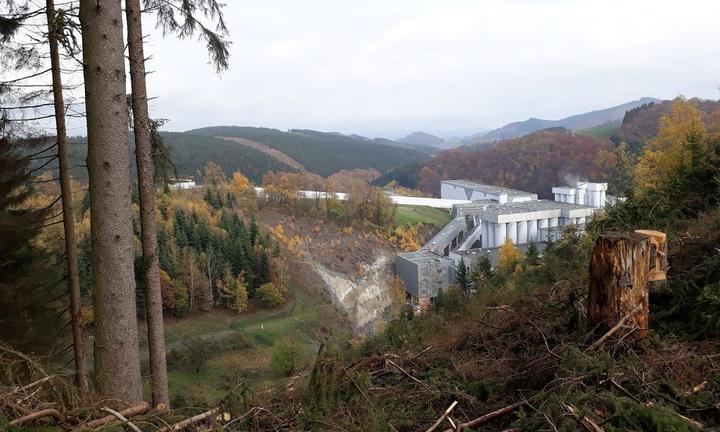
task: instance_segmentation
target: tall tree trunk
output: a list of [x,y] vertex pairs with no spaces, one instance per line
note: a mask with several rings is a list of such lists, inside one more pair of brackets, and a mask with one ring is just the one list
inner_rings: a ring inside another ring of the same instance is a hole
[[92,270],[95,333],[94,356],[94,377],[96,389],[100,394],[131,403],[142,400],[142,387],[140,370],[137,316],[135,299],[134,254],[129,171],[129,155],[122,14],[120,0],[80,0],[80,16],[83,37],[84,71],[88,140],[87,164],[90,183],[91,210]]
[[166,359],[159,261],[157,253],[157,231],[155,215],[155,197],[154,170],[147,98],[140,0],[126,0],[127,34],[132,95],[133,126],[136,150],[143,262],[143,277],[146,289],[146,310],[152,395],[153,405],[164,404],[169,407],[168,381]]
[[46,0],[46,10],[48,25],[48,39],[50,51],[53,87],[54,107],[57,140],[60,183],[62,202],[68,284],[70,296],[70,307],[76,377],[76,384],[84,394],[88,389],[88,367],[85,352],[85,346],[80,319],[81,298],[78,265],[78,256],[74,225],[74,214],[67,148],[67,139],[64,102],[58,39],[58,31],[53,0]]

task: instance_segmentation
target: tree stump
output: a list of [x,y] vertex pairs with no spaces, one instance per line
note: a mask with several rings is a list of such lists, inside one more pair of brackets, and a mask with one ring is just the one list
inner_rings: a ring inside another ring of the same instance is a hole
[[649,324],[649,295],[648,276],[651,266],[651,240],[648,236],[636,233],[629,234],[617,233],[609,233],[599,237],[591,254],[588,306],[588,329],[605,333],[627,315],[632,315],[626,320],[627,325],[636,326],[638,330],[633,334],[637,337],[646,337]]

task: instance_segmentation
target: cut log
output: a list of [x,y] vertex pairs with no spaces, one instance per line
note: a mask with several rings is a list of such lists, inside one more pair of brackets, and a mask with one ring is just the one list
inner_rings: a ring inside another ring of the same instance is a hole
[[53,417],[58,423],[62,423],[65,419],[61,413],[54,409],[42,409],[44,410],[37,411],[20,418],[14,420],[8,423],[8,426],[20,426],[27,423],[41,418],[48,417]]
[[587,306],[588,316],[588,328],[601,334],[605,333],[619,323],[626,315],[630,314],[627,325],[635,327],[637,331],[632,334],[638,337],[646,337],[649,323],[649,295],[648,278],[651,265],[651,252],[652,244],[649,236],[638,233],[625,234],[619,233],[609,233],[599,237],[591,254],[590,263],[589,293]]
[[116,411],[112,409],[107,407],[103,407],[101,410],[108,413],[113,416],[115,417],[124,424],[135,432],[142,432],[138,427],[131,422],[124,416]]
[[[527,400],[523,400],[491,412],[475,419],[461,424],[455,429],[458,430],[472,429],[487,423],[495,419],[511,413],[517,410],[527,404]],[[443,432],[454,432],[454,429],[447,429]]]
[[163,432],[174,432],[179,431],[193,424],[207,419],[220,412],[220,408],[214,408],[210,410],[200,414],[194,416],[179,422],[162,429]]

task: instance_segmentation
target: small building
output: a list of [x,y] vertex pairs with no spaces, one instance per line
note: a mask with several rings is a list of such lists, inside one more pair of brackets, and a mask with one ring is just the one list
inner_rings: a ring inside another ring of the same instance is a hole
[[489,185],[472,182],[465,180],[445,180],[441,182],[441,199],[453,199],[474,201],[481,200],[492,200],[500,203],[521,202],[539,199],[537,194],[499,186]]
[[190,177],[191,178],[173,178],[169,179],[169,188],[177,190],[178,189],[192,189],[197,187],[194,178]]
[[413,300],[421,304],[433,298],[437,297],[439,289],[448,285],[454,277],[454,273],[452,269],[455,263],[452,259],[429,251],[421,249],[420,251],[398,254],[396,261],[396,273],[401,280],[405,283],[406,290]]

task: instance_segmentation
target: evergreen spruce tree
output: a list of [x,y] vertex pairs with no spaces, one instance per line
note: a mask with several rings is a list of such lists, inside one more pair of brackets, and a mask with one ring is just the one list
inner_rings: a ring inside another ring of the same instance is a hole
[[525,260],[528,265],[535,266],[540,264],[540,258],[539,251],[535,242],[530,242],[527,248],[525,255]]
[[465,294],[469,294],[472,288],[472,281],[467,267],[465,263],[462,257],[457,267],[456,277],[456,281],[462,290]]
[[476,261],[472,267],[470,278],[476,288],[480,288],[490,277],[492,274],[492,265],[489,256],[486,254],[482,254]]
[[91,201],[92,270],[95,335],[95,378],[95,389],[101,394],[130,404],[142,400],[142,389],[135,291],[133,238],[129,167],[128,120],[125,92],[126,88],[123,25],[121,3],[80,0],[80,19],[82,30],[88,148],[87,163]]
[[145,287],[146,312],[152,400],[153,406],[161,404],[169,406],[169,397],[164,335],[163,308],[159,261],[158,256],[155,195],[155,165],[153,161],[153,144],[147,97],[145,63],[140,0],[125,0],[129,61],[131,84],[132,125],[135,141],[140,217],[143,266],[141,266],[142,280]]
[[256,243],[257,242],[259,229],[254,215],[253,215],[251,220],[250,231],[250,241],[252,246],[254,247]]

